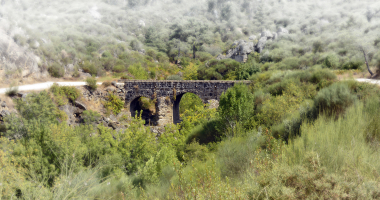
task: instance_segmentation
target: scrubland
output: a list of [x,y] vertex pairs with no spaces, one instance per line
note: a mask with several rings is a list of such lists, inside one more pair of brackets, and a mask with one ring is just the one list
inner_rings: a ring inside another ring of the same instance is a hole
[[[180,102],[181,124],[168,125],[159,137],[139,116],[132,118],[125,115],[122,101],[110,92],[108,101],[102,103],[105,113],[88,110],[82,114],[80,123],[70,126],[64,123],[68,116],[59,108],[81,98],[81,92],[73,87],[55,85],[48,90],[30,94],[23,98],[14,98],[13,103],[17,112],[0,119],[0,199],[43,199],[380,199],[380,121],[378,115],[380,108],[380,89],[375,85],[357,82],[349,77],[358,75],[370,77],[362,50],[366,53],[369,67],[376,75],[379,66],[378,35],[380,5],[375,1],[225,1],[221,0],[197,1],[120,1],[116,0],[71,2],[65,1],[3,1],[0,7],[0,25],[18,44],[27,48],[42,59],[38,66],[48,71],[52,77],[78,77],[82,73],[90,73],[93,77],[87,78],[88,86],[96,86],[96,78],[171,80],[251,80],[249,85],[238,84],[228,90],[221,96],[218,108],[209,108],[194,94],[186,93]],[[248,38],[254,35],[258,38],[263,30],[275,31],[284,27],[289,33],[267,43],[263,51],[250,54],[246,63],[240,63],[232,59],[216,60],[217,56],[231,49],[235,40]],[[125,128],[117,131],[98,123],[101,116],[122,115],[119,121]],[[139,104],[147,110],[155,108],[155,101],[142,97]],[[111,86],[107,81],[103,87]],[[67,69],[71,63],[72,71]]]

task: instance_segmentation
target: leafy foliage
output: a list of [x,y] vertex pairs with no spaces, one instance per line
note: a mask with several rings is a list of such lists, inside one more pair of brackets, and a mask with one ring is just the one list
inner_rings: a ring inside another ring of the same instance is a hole
[[246,85],[242,84],[238,84],[233,87],[228,89],[226,92],[221,95],[220,100],[220,104],[218,110],[221,118],[228,126],[233,127],[237,123],[243,123],[241,124],[249,123],[254,113],[254,97]]
[[57,84],[53,84],[53,85],[50,89],[51,92],[53,93],[54,97],[55,100],[58,105],[59,106],[67,104],[67,99],[74,101],[79,97],[81,93],[80,92],[77,88],[68,86],[60,86]]
[[111,111],[116,114],[119,114],[124,107],[124,102],[115,94],[109,93],[108,98],[108,100],[103,103],[106,109],[110,110]]
[[93,77],[89,77],[86,79],[86,83],[88,87],[92,90],[96,90],[97,88],[97,82],[95,78]]
[[326,112],[330,114],[336,113],[337,114],[344,112],[344,110],[355,102],[356,98],[356,96],[352,94],[351,93],[347,85],[345,84],[336,83],[332,85],[319,91],[316,97],[315,98],[315,104],[317,109],[321,112]]
[[90,110],[86,110],[84,111],[83,112],[81,118],[83,119],[84,123],[89,125],[92,124],[93,124],[99,121],[101,117],[101,115],[95,111]]

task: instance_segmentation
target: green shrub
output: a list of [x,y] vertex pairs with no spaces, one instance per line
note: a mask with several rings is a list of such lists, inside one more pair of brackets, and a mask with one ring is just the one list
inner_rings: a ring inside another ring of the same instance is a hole
[[204,105],[202,100],[195,94],[191,93],[187,93],[183,95],[180,102],[180,114],[186,113],[184,112],[187,111],[191,113],[193,113],[196,111],[196,107],[203,107]]
[[347,85],[348,84],[340,83],[336,83],[332,85],[319,91],[314,100],[314,101],[317,111],[322,112],[329,114],[339,114],[343,112],[347,107],[351,105],[355,102],[357,98],[355,95],[351,94],[350,90]]
[[331,82],[337,79],[336,75],[334,73],[327,69],[323,69],[321,70],[317,70],[312,73],[310,80],[311,83],[318,84],[322,84],[323,82],[327,82],[329,81]]
[[115,115],[119,114],[124,107],[124,103],[117,95],[110,93],[109,92],[108,99],[108,100],[103,103],[106,109],[112,111]]
[[363,64],[363,62],[358,60],[354,60],[354,61],[345,62],[342,66],[342,68],[347,70],[354,69],[360,69]]
[[191,59],[187,57],[182,57],[180,60],[180,65],[184,67],[186,67],[190,65],[190,63]]
[[58,109],[52,100],[50,96],[47,91],[43,91],[39,93],[34,93],[27,95],[26,99],[24,100],[17,100],[16,103],[16,107],[20,114],[24,119],[31,120],[38,120],[46,122],[56,122],[59,117]]
[[323,52],[323,43],[319,41],[317,41],[313,43],[313,53]]
[[104,87],[108,87],[111,86],[111,82],[110,81],[106,81],[102,83],[103,88]]
[[332,54],[331,54],[327,56],[326,55],[325,61],[324,59],[323,65],[329,68],[331,68],[335,69],[339,67],[339,59],[336,55]]
[[235,73],[238,80],[248,80],[248,78],[252,75],[261,71],[260,66],[256,61],[254,57],[252,56],[250,56],[247,62],[243,64],[242,64],[236,69]]
[[59,78],[64,76],[64,68],[57,63],[54,63],[48,67],[48,71],[51,76],[54,77]]
[[15,96],[18,92],[18,87],[16,86],[11,85],[6,91],[5,94],[10,97]]
[[221,95],[220,100],[218,111],[222,120],[224,120],[228,127],[233,127],[237,123],[245,124],[250,122],[250,120],[253,116],[254,112],[254,96],[249,90],[247,86],[243,84],[238,84],[230,88],[224,93]]
[[230,59],[226,59],[218,61],[219,60],[214,59],[213,60],[209,60],[206,64],[198,69],[198,79],[201,80],[216,80],[231,79],[235,79],[235,77],[230,77],[235,75],[234,71],[240,66],[240,63],[234,60]]
[[299,59],[296,57],[288,57],[284,59],[279,64],[279,68],[282,69],[290,69],[288,70],[295,69],[299,69],[300,67],[299,63]]
[[72,75],[72,77],[77,78],[81,77],[80,76],[79,69],[78,71],[78,66],[75,66],[74,71]]
[[86,110],[82,113],[81,117],[83,120],[85,124],[93,124],[97,123],[100,120],[101,116],[100,114],[95,111],[90,110]]
[[100,60],[101,64],[104,69],[108,71],[113,70],[114,67],[116,62],[117,62],[116,59],[111,56],[112,57],[102,57]]
[[192,129],[191,133],[189,134],[187,138],[186,143],[189,144],[195,141],[200,143],[201,144],[207,144],[211,142],[213,142],[220,141],[223,135],[219,127],[224,124],[219,120],[214,119],[199,125]]
[[140,97],[139,102],[140,105],[143,110],[149,110],[154,113],[156,109],[155,102],[156,104],[156,100],[152,100],[148,98],[144,97]]
[[129,73],[135,77],[135,79],[141,80],[145,80],[148,79],[148,74],[146,70],[142,67],[140,63],[136,64],[135,64],[131,66],[129,66],[128,71]]
[[124,79],[129,79],[131,78],[127,75],[123,75],[119,78]]
[[202,62],[204,62],[213,58],[213,57],[210,53],[206,52],[197,52],[196,54],[196,58],[197,58]]
[[81,61],[80,66],[82,68],[84,72],[89,73],[94,76],[96,76],[97,75],[99,70],[98,68],[95,64],[95,63],[89,61],[85,61],[82,63]]
[[184,80],[178,75],[171,75],[169,76],[168,76],[166,80]]
[[67,103],[67,99],[74,101],[79,97],[81,93],[77,88],[68,86],[60,86],[57,84],[53,84],[53,86],[51,86],[50,90],[53,94],[56,102],[59,106],[64,105]]
[[117,65],[113,67],[112,71],[118,73],[124,72],[126,69],[124,65]]
[[97,88],[97,83],[96,78],[92,77],[88,77],[87,79],[86,77],[86,85],[92,90],[96,90]]
[[146,53],[146,54],[154,59],[156,59],[157,53],[156,51],[152,49],[148,49]]
[[102,53],[102,57],[105,58],[109,58],[113,57],[111,53],[108,51],[106,51]]
[[257,150],[261,145],[263,138],[259,137],[251,136],[246,137],[236,137],[226,140],[222,141],[218,146],[217,153],[217,157],[219,166],[221,166],[221,176],[226,178],[226,176],[231,178],[236,177],[246,172],[246,169],[253,163],[251,163],[255,156]]

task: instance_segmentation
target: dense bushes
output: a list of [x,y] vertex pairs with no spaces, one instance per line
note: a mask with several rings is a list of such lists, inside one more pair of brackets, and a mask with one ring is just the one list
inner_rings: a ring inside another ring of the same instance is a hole
[[203,66],[198,70],[198,79],[201,80],[228,80],[235,79],[235,76],[233,72],[239,67],[240,63],[234,60],[230,59],[227,59],[223,60],[219,60],[221,61],[215,60],[211,60],[209,61]]
[[77,88],[68,86],[60,86],[57,84],[53,84],[53,85],[50,89],[54,96],[54,98],[56,102],[59,106],[64,105],[67,103],[67,99],[74,101],[79,97],[81,93],[80,92]]
[[101,115],[95,111],[89,110],[84,110],[81,116],[82,120],[83,118],[84,123],[89,125],[97,123],[100,120],[101,116]]
[[242,84],[238,84],[231,88],[221,95],[220,100],[218,111],[222,120],[225,122],[228,128],[233,128],[237,123],[241,123],[245,126],[251,126],[251,119],[254,113],[254,96],[249,90],[247,86]]
[[93,77],[88,77],[86,80],[86,85],[92,90],[96,90],[97,88],[97,82],[95,78]]
[[6,88],[5,94],[10,97],[15,96],[18,92],[18,87],[13,85],[13,83],[7,90]]
[[351,94],[351,92],[346,84],[338,83],[336,83],[332,85],[319,91],[315,98],[315,103],[316,109],[320,112],[324,112],[330,114],[339,114],[343,112],[348,107],[354,103],[357,98],[355,95]]
[[115,115],[119,114],[124,107],[124,102],[115,94],[109,93],[108,98],[108,100],[103,103],[106,109],[113,112]]
[[63,67],[57,63],[54,63],[48,67],[48,71],[51,76],[54,77],[59,78],[64,76],[65,71]]

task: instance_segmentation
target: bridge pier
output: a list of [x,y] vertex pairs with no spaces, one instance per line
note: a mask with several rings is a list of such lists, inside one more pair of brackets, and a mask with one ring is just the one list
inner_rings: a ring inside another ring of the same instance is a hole
[[157,125],[160,126],[165,126],[165,125],[173,123],[173,108],[172,103],[170,98],[166,97],[158,97],[157,99],[157,103],[156,107],[158,116],[158,121]]

